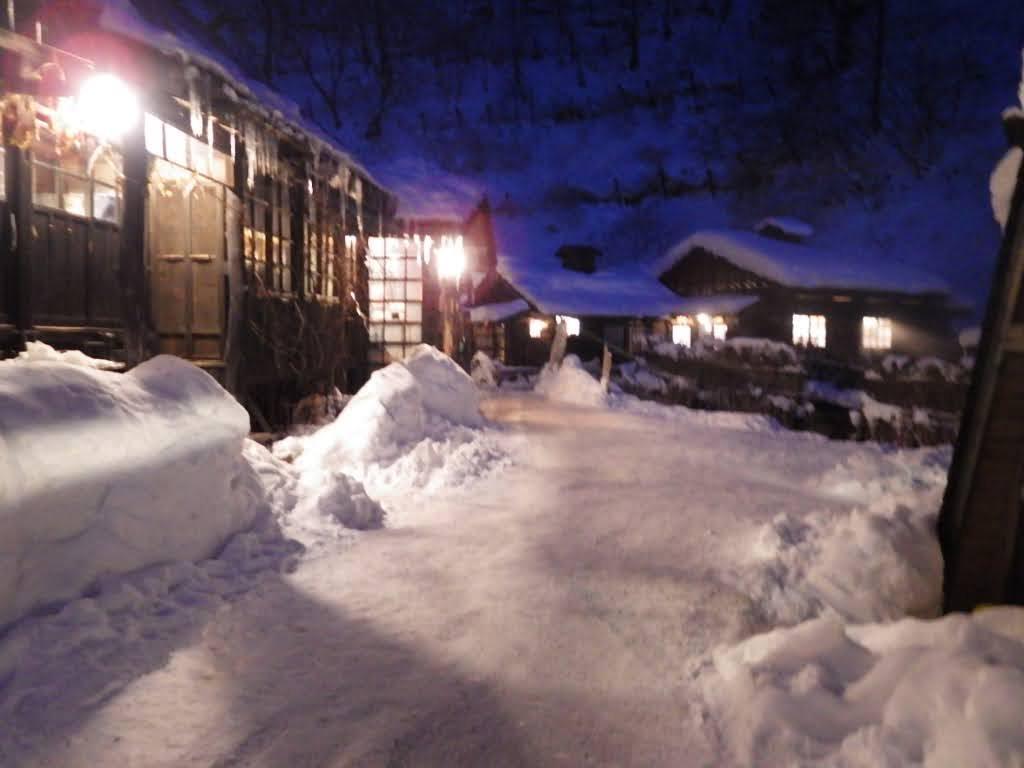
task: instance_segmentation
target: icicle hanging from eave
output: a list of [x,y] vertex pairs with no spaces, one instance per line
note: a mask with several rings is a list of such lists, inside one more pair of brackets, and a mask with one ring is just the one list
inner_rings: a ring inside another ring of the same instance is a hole
[[206,135],[208,158],[208,166],[211,170],[215,164],[215,155],[214,146],[215,142],[214,137],[214,119],[212,114],[207,116],[206,131]]
[[253,190],[255,186],[255,177],[257,169],[257,143],[255,126],[250,121],[246,120],[243,126],[243,137],[247,167],[247,186],[249,190]]
[[363,219],[363,198],[362,179],[357,175],[353,174],[352,185],[352,191],[351,195],[356,204],[357,227],[360,233],[362,233],[364,224]]
[[1021,81],[1019,87],[1018,96],[1020,103],[1022,109],[1024,109],[1024,49],[1021,53],[1022,59],[1022,66]]
[[201,100],[198,84],[200,76],[199,70],[193,65],[189,65],[185,69],[184,75],[187,82],[190,117],[190,127],[194,136],[198,138],[202,137],[204,125]]

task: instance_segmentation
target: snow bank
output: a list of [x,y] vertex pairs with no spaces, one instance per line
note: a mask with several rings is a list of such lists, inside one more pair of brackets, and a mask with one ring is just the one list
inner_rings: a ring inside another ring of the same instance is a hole
[[932,616],[937,612],[941,600],[942,560],[934,528],[946,481],[950,452],[948,448],[899,452],[883,457],[881,449],[873,448],[870,453],[857,454],[825,474],[805,483],[808,491],[829,500],[853,503],[849,508],[827,503],[820,514],[800,517],[785,512],[760,529],[750,545],[751,560],[733,580],[751,597],[754,610],[769,625],[790,624],[825,614],[853,621],[882,621],[907,615]]
[[80,595],[99,579],[166,561],[207,559],[216,553],[232,534],[249,527],[269,510],[256,475],[240,455],[250,425],[246,411],[206,373],[176,357],[160,356],[122,375],[77,364],[48,360],[36,350],[23,360],[0,365],[0,626],[33,610]]
[[880,402],[876,400],[862,390],[842,389],[828,382],[810,380],[805,383],[804,394],[808,399],[831,403],[846,408],[855,413],[862,413],[869,423],[880,421],[897,423],[902,417],[904,411],[901,407]]
[[472,379],[448,357],[431,346],[420,345],[406,359],[375,372],[335,421],[307,437],[293,437],[274,445],[274,456],[293,461],[302,486],[313,489],[327,477],[340,484],[339,472],[362,483],[375,497],[415,490],[433,490],[442,486],[461,485],[492,470],[507,460],[507,451],[494,431],[486,429],[480,410],[480,394]]
[[495,388],[498,384],[498,378],[497,369],[494,361],[484,351],[477,351],[474,355],[471,362],[471,376],[473,380],[478,386],[488,388]]
[[[351,537],[351,529],[364,530],[379,528],[383,525],[385,514],[383,508],[369,496],[360,482],[337,468],[318,468],[304,472],[275,456],[264,447],[248,440],[245,447],[245,457],[257,474],[274,511],[276,520],[285,536],[300,543],[307,551],[315,553],[332,542]],[[288,438],[294,442],[299,438]]]
[[759,636],[714,654],[713,669],[703,677],[708,701],[738,764],[784,765],[824,764],[838,766],[975,766],[981,768],[1024,764],[1024,730],[1019,719],[1024,695],[1024,608],[1000,608],[969,615],[952,615],[936,621],[904,620],[894,624],[845,627],[835,619],[821,619]]
[[433,347],[421,344],[402,363],[395,363],[375,372],[336,420],[303,441],[302,452],[295,462],[302,470],[329,465],[367,465],[392,461],[413,445],[427,438],[440,437],[454,425],[476,428],[482,426],[479,394],[470,377],[451,360]]
[[124,368],[124,363],[91,357],[78,350],[64,351],[59,351],[44,343],[29,341],[26,345],[26,350],[18,354],[17,361],[22,362],[60,362],[100,370],[120,370]]
[[546,365],[542,371],[535,387],[536,392],[552,400],[575,405],[597,407],[606,404],[607,396],[598,380],[585,370],[579,358],[575,355],[567,355],[559,366]]

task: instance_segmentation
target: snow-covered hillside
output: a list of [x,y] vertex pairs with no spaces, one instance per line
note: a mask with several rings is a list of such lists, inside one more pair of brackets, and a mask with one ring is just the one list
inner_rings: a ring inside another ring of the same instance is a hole
[[749,228],[767,215],[795,216],[815,226],[811,243],[850,262],[867,255],[934,269],[980,307],[999,239],[987,195],[989,171],[1005,146],[997,116],[1016,99],[1024,16],[1009,0],[978,5],[951,0],[930,3],[925,13],[917,3],[732,0],[592,3],[467,0],[457,3],[393,2],[386,8],[329,2],[302,6],[268,30],[264,13],[251,14],[244,3],[188,4],[208,35],[228,50],[248,50],[247,65],[295,97],[324,127],[340,136],[401,197],[404,216],[464,215],[482,194],[530,235],[512,258],[551,261],[551,243],[593,243],[609,262],[649,261],[694,230],[725,226]]

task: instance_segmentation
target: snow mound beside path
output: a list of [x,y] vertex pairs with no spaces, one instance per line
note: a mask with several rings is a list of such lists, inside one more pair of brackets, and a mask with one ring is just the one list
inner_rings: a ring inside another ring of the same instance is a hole
[[380,505],[368,496],[364,487],[358,480],[337,469],[318,469],[305,472],[275,456],[267,449],[252,441],[247,441],[244,449],[245,457],[258,476],[266,496],[275,512],[276,521],[285,536],[300,543],[309,552],[313,553],[333,541],[351,538],[351,530],[365,530],[378,528],[383,525],[385,514]]
[[271,513],[256,476],[241,454],[249,428],[248,413],[205,372],[177,358],[161,355],[122,375],[36,355],[0,366],[0,626],[32,611],[76,597],[102,578],[165,562],[200,560],[214,556],[231,536]]
[[578,356],[570,354],[566,356],[560,365],[556,367],[549,364],[543,368],[534,390],[551,400],[568,404],[592,407],[599,407],[605,405],[608,399],[599,381],[584,369]]
[[289,438],[274,445],[274,456],[293,461],[303,485],[313,487],[326,475],[343,473],[359,481],[374,497],[464,484],[491,471],[509,460],[507,446],[495,430],[487,429],[480,411],[480,393],[471,378],[449,358],[431,346],[421,345],[403,362],[395,363],[375,372],[335,421],[309,436]]
[[[751,545],[752,561],[734,580],[750,596],[755,612],[770,625],[789,624],[828,614],[850,621],[867,622],[897,619],[909,614],[926,617],[936,615],[941,601],[942,559],[934,527],[945,485],[950,451],[946,448],[895,452],[890,456],[854,455],[828,473],[809,482],[807,488],[830,502],[820,514],[799,517],[785,512],[759,529]],[[836,507],[834,501],[850,501],[850,508]]]
[[26,345],[26,350],[20,353],[15,361],[3,361],[7,362],[60,362],[100,370],[109,370],[114,371],[124,369],[124,364],[119,362],[91,357],[78,350],[64,351],[59,351],[42,342],[28,341]]
[[834,618],[824,618],[750,638],[734,647],[717,651],[703,681],[707,701],[737,764],[861,766],[974,766],[984,768],[1024,764],[1024,732],[1019,719],[1024,693],[1024,609],[1007,607],[981,611],[970,616],[952,615],[933,621],[906,619],[895,623],[846,626]]

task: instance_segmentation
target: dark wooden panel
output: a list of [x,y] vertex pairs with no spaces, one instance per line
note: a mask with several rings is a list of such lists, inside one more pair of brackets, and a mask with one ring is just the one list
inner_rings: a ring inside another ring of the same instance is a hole
[[[0,200],[0,325],[8,324],[12,320],[14,308],[13,283],[12,279],[13,269],[13,257],[11,223],[11,211],[5,200]],[[3,150],[0,148],[0,162],[3,162]]]
[[155,257],[152,267],[151,311],[155,330],[159,335],[170,334],[184,335],[187,330],[187,278],[188,262],[181,256],[168,255]]
[[89,257],[87,274],[90,324],[96,326],[118,326],[121,322],[120,269],[120,233],[116,227],[94,223],[93,234],[93,243]]

